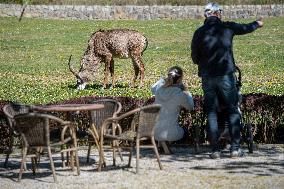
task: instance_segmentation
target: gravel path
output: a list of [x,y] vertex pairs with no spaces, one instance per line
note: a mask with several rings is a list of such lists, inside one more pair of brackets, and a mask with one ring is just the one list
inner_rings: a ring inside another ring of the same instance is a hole
[[265,188],[270,189],[284,189],[284,144],[278,145],[259,145],[253,154],[248,154],[244,157],[236,159],[229,158],[229,151],[224,151],[222,158],[217,160],[208,159],[208,149],[202,146],[201,153],[195,154],[193,149],[188,147],[172,147],[174,155],[160,155],[164,170],[159,170],[154,154],[151,150],[142,150],[142,155],[140,162],[140,175],[135,174],[135,158],[133,158],[132,164],[133,168],[126,168],[127,156],[124,162],[120,162],[118,157],[117,167],[112,166],[112,157],[110,152],[106,152],[107,168],[101,172],[96,171],[96,160],[98,160],[96,149],[92,151],[92,158],[90,163],[86,163],[86,151],[85,147],[81,147],[79,152],[80,158],[81,175],[77,176],[75,171],[73,172],[67,168],[64,169],[60,167],[60,160],[59,156],[54,156],[58,183],[53,183],[53,178],[49,166],[48,159],[42,158],[40,168],[34,177],[32,174],[28,163],[28,170],[24,172],[21,183],[17,182],[18,173],[20,165],[20,153],[14,153],[10,159],[9,164],[7,169],[2,168],[5,157],[2,153],[0,156],[0,189],[19,188],[26,188],[30,189],[35,188],[102,188],[110,189],[115,188],[129,188],[133,189],[140,188],[169,188],[174,189],[187,188],[228,188],[233,189],[248,188],[261,189]]

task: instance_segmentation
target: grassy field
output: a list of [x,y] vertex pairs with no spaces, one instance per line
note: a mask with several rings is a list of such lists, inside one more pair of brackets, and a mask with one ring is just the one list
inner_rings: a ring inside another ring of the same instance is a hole
[[[9,100],[24,103],[49,103],[77,97],[94,95],[99,96],[128,96],[140,98],[147,98],[151,96],[149,88],[156,80],[165,75],[166,71],[170,66],[179,65],[185,70],[185,79],[188,84],[193,95],[202,94],[200,80],[197,76],[197,66],[192,63],[189,47],[193,33],[203,22],[203,20],[164,20],[142,21],[100,21],[96,20],[86,21],[30,19],[25,18],[20,22],[15,18],[0,18],[0,100]],[[118,79],[116,88],[102,90],[100,84],[103,78],[103,65],[99,68],[96,84],[91,84],[83,91],[74,90],[75,79],[69,70],[67,65],[68,59],[71,53],[79,68],[79,61],[85,50],[90,35],[97,29],[126,28],[136,29],[148,37],[149,45],[143,56],[146,69],[145,87],[141,89],[129,88],[128,84],[134,73],[131,60],[115,60],[115,73]],[[236,62],[243,71],[243,82],[242,93],[264,93],[276,95],[284,95],[284,18],[266,18],[264,27],[248,35],[235,37],[234,50]],[[243,23],[247,23],[253,20],[235,20]]]

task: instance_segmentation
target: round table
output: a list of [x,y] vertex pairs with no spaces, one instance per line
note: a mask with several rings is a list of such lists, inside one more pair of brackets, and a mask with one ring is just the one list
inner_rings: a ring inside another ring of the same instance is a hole
[[36,106],[32,106],[32,109],[38,111],[43,111],[52,112],[56,111],[61,112],[70,112],[83,111],[87,111],[96,110],[104,108],[104,105],[102,104],[62,104],[60,105],[50,105]]

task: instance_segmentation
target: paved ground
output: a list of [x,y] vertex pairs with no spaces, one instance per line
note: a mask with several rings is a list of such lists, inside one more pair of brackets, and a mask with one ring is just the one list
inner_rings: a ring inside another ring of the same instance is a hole
[[28,163],[28,170],[23,174],[23,178],[21,182],[17,182],[18,173],[20,164],[20,154],[16,153],[12,155],[7,169],[3,169],[4,155],[0,155],[0,189],[15,188],[77,188],[105,188],[109,189],[116,188],[129,188],[133,189],[140,188],[169,188],[174,189],[187,188],[219,188],[223,188],[238,189],[242,188],[271,189],[284,189],[284,145],[259,145],[253,154],[247,154],[244,158],[234,159],[229,158],[229,151],[224,151],[223,157],[218,160],[212,160],[208,158],[208,149],[203,147],[200,154],[195,154],[193,149],[188,147],[173,147],[174,155],[161,155],[163,170],[159,170],[158,165],[152,152],[148,150],[143,150],[140,163],[141,167],[139,175],[135,174],[135,157],[132,162],[133,168],[126,168],[127,160],[126,156],[124,162],[118,161],[118,167],[111,166],[112,162],[111,153],[106,153],[107,163],[107,168],[101,172],[96,171],[96,160],[98,159],[96,150],[93,151],[92,159],[92,163],[84,163],[86,160],[86,152],[85,148],[81,148],[79,152],[80,157],[81,175],[77,176],[75,171],[61,168],[59,155],[54,157],[58,179],[58,183],[53,183],[53,178],[46,158],[42,158],[40,168],[35,176],[33,176]]

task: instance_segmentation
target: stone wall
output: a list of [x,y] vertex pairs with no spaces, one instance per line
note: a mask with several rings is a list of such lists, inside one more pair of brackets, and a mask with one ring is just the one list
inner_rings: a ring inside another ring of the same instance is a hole
[[[92,19],[113,20],[126,19],[139,20],[162,19],[188,19],[203,18],[203,6],[84,6],[62,5],[30,5],[25,8],[24,17],[39,18],[48,18],[71,19]],[[260,16],[263,17],[282,17],[284,13],[283,8],[283,4],[276,5],[239,5],[223,6],[224,13],[224,17],[232,19],[237,18],[255,18]],[[22,10],[22,5],[4,4],[0,4],[0,17],[19,17]]]

